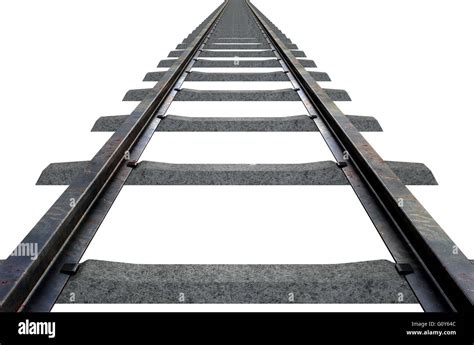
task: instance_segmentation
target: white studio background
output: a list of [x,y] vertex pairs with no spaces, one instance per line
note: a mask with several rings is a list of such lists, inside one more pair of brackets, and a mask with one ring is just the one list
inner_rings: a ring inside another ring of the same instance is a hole
[[[47,210],[65,188],[33,185],[48,163],[90,159],[111,134],[89,132],[98,116],[128,114],[137,104],[120,102],[127,89],[152,86],[140,80],[150,71],[219,4],[219,0],[195,1],[19,1],[0,1],[0,112],[2,120],[1,144],[4,164],[0,180],[0,257],[6,257]],[[323,86],[348,90],[354,102],[339,105],[348,114],[376,116],[384,129],[383,133],[363,133],[384,159],[425,163],[434,173],[440,186],[409,187],[416,196],[469,258],[474,259],[474,237],[471,216],[471,196],[474,192],[470,141],[474,109],[470,84],[474,77],[472,35],[474,28],[471,18],[474,8],[472,1],[385,1],[365,0],[283,1],[255,0],[255,4],[318,65],[318,70],[327,72],[334,81]],[[125,187],[84,258],[141,263],[332,263],[391,258],[349,187],[254,187],[248,186],[200,187],[130,187]],[[332,159],[318,134],[311,133],[213,133],[161,133],[154,137],[142,159],[168,162],[237,163],[288,163]],[[119,306],[119,310],[381,310],[379,306]],[[201,109],[203,113],[244,115],[239,108],[222,104],[216,109]],[[283,106],[255,104],[252,109],[256,117],[265,111],[285,115]],[[418,306],[387,307],[382,310],[419,310]],[[192,110],[189,106],[173,109],[181,116]],[[62,305],[54,310],[78,310],[77,306]],[[117,310],[117,306],[97,306],[96,310]]]

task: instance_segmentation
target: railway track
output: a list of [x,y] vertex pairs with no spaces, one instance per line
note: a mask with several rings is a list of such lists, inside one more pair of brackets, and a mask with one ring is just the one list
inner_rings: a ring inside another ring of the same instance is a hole
[[[317,82],[330,80],[326,73],[306,70],[316,65],[249,1],[227,0],[212,13],[159,64],[167,71],[147,73],[144,80],[157,82],[153,88],[129,90],[123,100],[140,102],[130,115],[101,117],[94,125],[93,131],[111,131],[113,135],[90,161],[50,164],[41,175],[37,184],[69,186],[7,259],[0,264],[0,311],[50,311],[56,302],[70,303],[72,293],[76,303],[419,303],[425,311],[472,311],[474,303],[474,270],[472,264],[410,192],[405,185],[437,183],[429,169],[421,163],[385,162],[359,132],[382,130],[373,117],[344,115],[334,102],[351,101],[345,90],[322,89]],[[395,263],[381,260],[335,265],[135,265],[124,263],[89,261],[80,264],[80,260],[125,184],[130,185],[350,185],[367,213],[392,256]],[[258,132],[278,131],[299,132],[319,132],[335,160],[300,164],[173,164],[139,160],[153,136],[163,131]],[[308,114],[282,117],[213,117],[197,118],[171,115],[168,111],[172,102],[231,102],[257,101],[302,102]],[[276,90],[196,90],[183,88],[184,81],[203,82],[232,82],[284,81],[291,84],[291,88]],[[235,68],[261,68],[274,67],[278,72],[234,72]],[[233,72],[221,73],[195,71],[203,67],[232,68]],[[28,253],[31,245],[38,249],[34,261]]]

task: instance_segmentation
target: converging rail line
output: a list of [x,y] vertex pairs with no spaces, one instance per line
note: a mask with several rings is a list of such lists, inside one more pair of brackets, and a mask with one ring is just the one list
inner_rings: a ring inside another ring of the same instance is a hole
[[[176,303],[174,287],[189,288],[187,303],[286,303],[289,290],[294,294],[290,302],[311,303],[390,303],[401,290],[406,294],[406,302],[419,302],[425,311],[474,311],[474,266],[428,213],[407,188],[406,184],[436,184],[436,180],[423,164],[384,161],[361,135],[360,131],[381,131],[375,118],[343,114],[335,102],[351,100],[344,90],[321,88],[318,82],[331,80],[326,73],[306,70],[316,65],[248,0],[226,0],[197,27],[158,67],[167,67],[168,71],[147,73],[144,80],[157,82],[153,88],[130,90],[123,100],[140,102],[130,115],[102,117],[95,124],[92,131],[114,131],[113,135],[89,162],[53,163],[45,169],[37,184],[63,184],[69,186],[17,247],[26,252],[30,245],[35,247],[35,259],[15,252],[0,264],[0,311],[49,311],[57,301],[68,302],[63,295],[72,289],[84,292],[79,297],[86,303]],[[378,261],[326,266],[322,265],[148,265],[146,282],[132,264],[79,262],[118,195],[125,184],[167,185],[351,185],[396,263]],[[156,131],[265,132],[272,131],[319,132],[336,160],[301,164],[171,164],[138,160]],[[212,117],[198,118],[168,115],[171,103],[187,101],[211,102],[222,101],[261,101],[302,102],[307,111],[304,115],[280,117]],[[251,83],[257,81],[286,81],[292,88],[276,90],[195,90],[182,88],[184,81],[239,81]],[[117,284],[127,287],[125,280],[132,277],[154,286],[128,287],[128,291],[138,289],[133,298],[118,293],[106,295],[101,291],[92,291],[88,282],[100,279],[101,274],[115,276]],[[263,73],[210,73],[192,70],[200,67],[241,68],[273,67],[280,71]],[[368,292],[367,281],[375,285]],[[329,283],[334,289],[322,288]]]

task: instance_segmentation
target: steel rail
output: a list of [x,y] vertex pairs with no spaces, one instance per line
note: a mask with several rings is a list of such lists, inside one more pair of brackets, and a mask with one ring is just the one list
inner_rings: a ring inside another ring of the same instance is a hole
[[[38,249],[38,254],[35,260],[27,256],[10,255],[0,266],[0,311],[47,311],[51,309],[69,278],[67,270],[73,271],[129,175],[165,113],[180,86],[203,46],[214,29],[227,4],[226,0],[211,15],[205,22],[203,27],[188,46],[155,86],[150,94],[137,106],[124,123],[111,137],[92,159],[83,173],[79,175],[26,236],[19,245],[36,244]],[[69,264],[65,272],[63,264]]]
[[259,26],[271,45],[294,86],[299,86],[297,90],[330,149],[395,260],[398,264],[399,272],[404,275],[425,311],[453,311],[462,312],[474,310],[474,266],[435,221],[347,118],[327,95],[286,46],[260,11],[247,0],[247,4],[250,8]]
[[[257,23],[290,81],[307,109],[308,113],[315,123],[320,133],[337,162],[341,165],[343,173],[356,194],[395,261],[401,267],[405,267],[404,271],[400,272],[405,278],[424,310],[431,311],[440,311],[451,310],[449,306],[445,303],[443,297],[437,292],[430,279],[421,267],[418,260],[409,248],[407,248],[403,238],[399,235],[395,225],[387,218],[384,210],[374,198],[371,190],[358,174],[346,155],[347,153],[337,140],[328,127],[319,115],[319,111],[312,103],[306,94],[301,88],[301,84],[297,80],[279,54],[270,39],[259,24]],[[397,296],[397,300],[404,299],[403,295]]]

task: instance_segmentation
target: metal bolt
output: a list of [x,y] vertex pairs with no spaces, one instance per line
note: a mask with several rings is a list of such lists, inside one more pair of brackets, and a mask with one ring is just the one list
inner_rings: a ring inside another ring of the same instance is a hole
[[60,271],[62,273],[72,275],[76,274],[79,269],[79,264],[73,263],[65,263],[62,267]]
[[413,268],[412,267],[409,263],[398,263],[394,265],[398,273],[402,275],[406,275],[414,272]]
[[138,161],[136,160],[131,160],[127,162],[127,167],[136,168],[138,165]]

